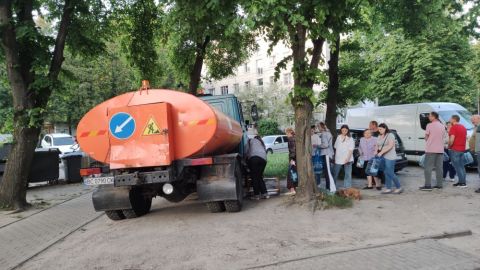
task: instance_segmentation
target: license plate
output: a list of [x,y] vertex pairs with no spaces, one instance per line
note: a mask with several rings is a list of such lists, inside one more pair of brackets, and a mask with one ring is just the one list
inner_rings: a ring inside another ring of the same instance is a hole
[[113,184],[114,182],[114,178],[113,176],[109,176],[107,177],[100,177],[88,178],[84,179],[84,184],[87,185],[96,185]]

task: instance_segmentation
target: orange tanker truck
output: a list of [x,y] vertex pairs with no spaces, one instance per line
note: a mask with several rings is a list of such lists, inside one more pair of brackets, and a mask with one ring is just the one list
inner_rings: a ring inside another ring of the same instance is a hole
[[196,97],[182,92],[160,89],[149,89],[144,85],[140,91],[126,93],[108,100],[91,109],[80,121],[77,128],[77,140],[82,150],[94,160],[88,168],[81,169],[85,184],[97,186],[92,196],[93,204],[96,211],[104,211],[108,217],[114,220],[139,217],[149,212],[153,197],[161,196],[172,202],[179,202],[193,192],[197,192],[199,200],[205,203],[211,212],[229,211],[236,212],[241,210],[244,191],[245,172],[242,160],[247,138],[240,102],[232,95]]

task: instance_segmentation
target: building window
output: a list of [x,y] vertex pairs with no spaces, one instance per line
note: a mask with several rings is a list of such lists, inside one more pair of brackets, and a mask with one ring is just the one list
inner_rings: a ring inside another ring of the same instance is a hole
[[224,95],[228,94],[228,86],[221,86],[221,94]]
[[250,66],[249,68],[248,63],[245,63],[244,66],[244,72],[246,73],[250,71]]
[[250,86],[250,81],[245,81],[244,85],[246,86],[244,87],[248,89]]
[[257,79],[257,85],[259,86],[263,86],[263,79]]
[[256,60],[256,64],[257,72],[258,75],[262,75],[263,73],[262,63],[260,62],[263,60]]
[[286,85],[290,85],[291,83],[291,73],[287,73],[283,75],[283,83]]
[[233,93],[238,94],[240,89],[239,90],[239,85],[240,84],[236,83],[233,85],[234,91],[235,92]]
[[207,88],[207,93],[205,94],[209,94],[214,95],[215,91],[215,88],[209,88],[208,90]]
[[270,64],[271,66],[275,66],[276,65],[276,61],[274,60],[276,60],[274,55],[270,57]]

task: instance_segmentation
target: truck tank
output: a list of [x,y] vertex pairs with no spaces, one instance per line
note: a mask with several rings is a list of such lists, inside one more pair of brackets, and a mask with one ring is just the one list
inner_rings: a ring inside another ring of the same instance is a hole
[[195,96],[183,92],[161,89],[151,89],[141,91],[129,92],[108,100],[91,109],[80,121],[77,128],[77,140],[82,150],[97,161],[110,164],[110,169],[168,166],[175,160],[228,153],[237,147],[242,138],[242,128],[238,122],[230,118]]

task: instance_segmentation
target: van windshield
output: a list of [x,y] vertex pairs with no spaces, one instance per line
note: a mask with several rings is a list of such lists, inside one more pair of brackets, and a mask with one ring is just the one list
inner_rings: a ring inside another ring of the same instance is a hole
[[276,137],[264,137],[261,139],[265,142],[264,143],[268,144],[272,144],[274,141]]
[[454,110],[450,111],[438,111],[439,114],[442,120],[444,120],[444,122],[448,122],[450,120],[451,116],[456,114],[457,115],[460,117],[460,124],[462,124],[467,130],[473,129],[473,125],[470,121],[470,119],[472,115],[467,111],[457,111]]

